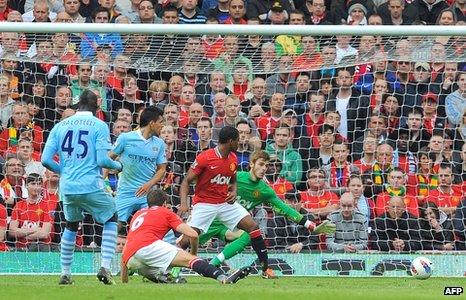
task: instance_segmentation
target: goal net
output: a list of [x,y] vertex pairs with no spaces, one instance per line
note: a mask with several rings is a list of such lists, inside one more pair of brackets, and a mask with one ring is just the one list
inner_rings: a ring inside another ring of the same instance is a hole
[[[59,176],[46,170],[40,163],[41,152],[51,130],[59,121],[74,114],[80,94],[87,88],[96,93],[100,101],[97,116],[109,125],[112,142],[123,132],[138,129],[138,115],[144,107],[155,105],[164,111],[165,124],[160,136],[167,144],[168,171],[159,186],[169,193],[174,209],[179,205],[179,185],[199,151],[216,146],[220,128],[233,125],[239,130],[238,171],[249,171],[252,152],[263,149],[271,156],[264,179],[284,202],[318,224],[327,219],[337,224],[337,233],[329,236],[315,235],[275,212],[268,202],[252,211],[266,239],[273,267],[285,274],[310,274],[302,264],[315,258],[305,255],[321,255],[317,274],[366,270],[366,253],[384,254],[369,275],[379,275],[391,270],[406,272],[413,252],[443,253],[434,257],[446,266],[452,265],[446,253],[454,253],[464,260],[465,236],[466,149],[463,145],[466,137],[466,66],[464,26],[416,26],[387,29],[382,26],[221,26],[207,25],[187,30],[183,25],[141,27],[119,24],[82,27],[67,23],[59,29],[43,24],[35,28],[18,25],[16,29],[0,23],[1,35],[0,115],[1,119],[0,148],[1,174],[0,249],[5,250],[5,272],[25,272],[44,257],[55,261],[65,223],[58,187]],[[102,226],[86,214],[80,226],[76,248],[78,253],[100,252]],[[224,237],[216,237],[201,247],[213,257],[225,247]],[[107,191],[115,195],[119,174],[104,172]],[[44,181],[39,193],[31,184],[36,173]],[[254,263],[251,255],[238,262]],[[119,252],[125,240],[123,233],[119,238]],[[43,267],[41,272],[56,272]]]

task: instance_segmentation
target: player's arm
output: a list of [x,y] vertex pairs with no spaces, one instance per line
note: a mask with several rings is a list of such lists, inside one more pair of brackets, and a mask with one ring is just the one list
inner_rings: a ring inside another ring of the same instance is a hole
[[121,162],[117,161],[111,159],[109,155],[108,150],[104,149],[99,149],[101,150],[97,150],[97,165],[102,168],[113,169],[120,171],[122,170],[122,166]]
[[198,177],[194,171],[190,168],[187,173],[180,186],[180,206],[177,212],[179,216],[181,216],[189,210],[188,196],[189,188],[190,184],[196,181]]
[[275,212],[286,217],[287,218],[292,221],[307,228],[308,230],[313,231],[316,226],[314,222],[307,220],[307,218],[301,214],[291,207],[287,205],[280,199],[276,197],[272,197],[268,202],[269,202],[269,204]]
[[51,171],[57,174],[61,174],[61,168],[59,164],[54,160],[54,157],[58,150],[56,146],[57,145],[56,140],[55,127],[50,133],[42,154],[41,157],[41,161],[42,165]]
[[237,177],[236,179],[237,174],[236,173],[231,177],[230,182],[228,189],[228,194],[226,200],[229,204],[233,204],[236,201],[237,197]]
[[110,134],[109,129],[107,125],[103,123],[99,123],[96,132],[96,151],[97,165],[102,168],[112,169],[116,170],[121,171],[123,166],[122,166],[121,162],[111,159],[109,155],[110,150],[112,147],[110,143]]
[[159,164],[158,163],[156,172],[152,178],[138,189],[136,192],[136,196],[139,197],[148,193],[151,188],[158,183],[164,178],[167,164],[163,163],[164,164]]
[[128,283],[128,269],[126,264],[122,259],[121,261],[121,267],[120,274],[122,283]]
[[177,226],[175,230],[180,233],[189,238],[191,247],[191,254],[195,255],[197,254],[198,244],[198,233],[192,228],[188,225],[184,223],[181,223],[181,224]]

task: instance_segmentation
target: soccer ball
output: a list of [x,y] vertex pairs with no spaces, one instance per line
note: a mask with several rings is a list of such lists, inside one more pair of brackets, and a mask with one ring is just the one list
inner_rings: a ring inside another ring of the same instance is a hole
[[432,266],[433,264],[428,258],[424,257],[417,257],[412,261],[410,269],[411,271],[412,276],[416,278],[417,279],[422,279],[420,280],[428,279],[432,274]]

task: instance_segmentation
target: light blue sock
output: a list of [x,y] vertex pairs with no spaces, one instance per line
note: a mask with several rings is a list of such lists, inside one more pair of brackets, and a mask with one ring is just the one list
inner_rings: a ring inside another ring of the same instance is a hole
[[117,240],[117,228],[118,226],[116,222],[106,222],[103,227],[102,239],[101,252],[102,257],[101,262],[101,266],[107,269],[111,269],[110,268],[111,261],[115,253]]
[[71,273],[71,267],[75,245],[77,232],[72,231],[66,228],[65,227],[61,240],[61,246],[60,253],[61,253],[60,257],[62,272],[63,275],[70,275]]

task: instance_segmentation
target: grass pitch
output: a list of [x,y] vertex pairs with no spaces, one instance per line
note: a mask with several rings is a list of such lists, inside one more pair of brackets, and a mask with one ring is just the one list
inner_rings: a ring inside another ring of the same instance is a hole
[[[211,279],[198,277],[188,277],[188,283],[181,285],[164,285],[142,282],[141,278],[136,276],[131,278],[129,283],[124,285],[119,282],[116,286],[106,286],[101,283],[93,276],[74,276],[75,284],[71,286],[58,286],[58,276],[0,276],[0,289],[1,299],[61,299],[117,299],[134,300],[138,299],[167,300],[185,299],[190,300],[240,300],[244,299],[263,300],[276,300],[345,299],[435,299],[449,298],[443,296],[444,286],[454,286],[466,288],[466,278],[432,278],[422,281],[411,278],[386,278],[306,277],[282,277],[276,280],[265,280],[256,276],[251,276],[239,282],[235,285],[221,285]],[[466,294],[459,296],[454,296],[455,299],[466,299]]]

